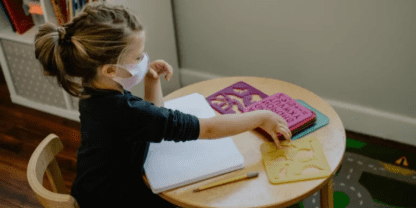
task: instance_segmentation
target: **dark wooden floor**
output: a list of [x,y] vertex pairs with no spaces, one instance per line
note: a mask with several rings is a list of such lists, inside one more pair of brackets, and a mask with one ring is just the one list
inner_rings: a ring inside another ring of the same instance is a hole
[[[54,133],[61,137],[64,145],[64,151],[56,156],[62,172],[68,192],[75,177],[76,151],[80,143],[80,123],[25,107],[11,103],[10,96],[3,76],[0,72],[0,207],[41,207],[30,187],[27,181],[26,170],[28,161],[36,146],[50,133]],[[347,132],[347,137],[361,140],[370,143],[375,143],[390,146],[388,147],[408,150],[415,150],[415,147],[410,147],[397,143],[348,131]],[[44,186],[49,187],[46,181]]]
[[[60,166],[68,192],[70,188],[75,177],[76,151],[80,143],[80,123],[59,117],[15,104],[11,102],[7,86],[2,73],[0,73],[0,207],[42,207],[29,186],[26,174],[27,164],[31,155],[36,147],[48,134],[53,133],[57,134],[62,139],[64,146],[64,151],[57,156],[58,163]],[[45,187],[50,187],[45,179]]]

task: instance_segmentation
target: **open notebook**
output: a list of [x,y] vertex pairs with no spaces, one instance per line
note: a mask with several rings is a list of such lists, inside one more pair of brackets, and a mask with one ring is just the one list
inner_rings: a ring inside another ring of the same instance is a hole
[[[151,143],[149,147],[147,158],[144,165],[145,173],[152,190],[155,194],[168,190],[199,181],[232,171],[244,168],[244,159],[236,147],[231,137],[225,137],[225,138],[209,140],[198,140],[183,142],[162,141],[161,143]],[[201,94],[195,93],[179,98],[165,102],[165,107],[174,110],[178,110],[185,113],[194,115],[199,118],[205,118],[214,117],[215,113],[206,100]]]

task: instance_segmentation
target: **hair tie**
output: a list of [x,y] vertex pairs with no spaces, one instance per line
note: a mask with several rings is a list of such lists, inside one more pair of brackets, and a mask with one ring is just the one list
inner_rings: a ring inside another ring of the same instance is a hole
[[65,27],[58,27],[59,40],[60,45],[61,44],[65,44],[63,45],[71,43],[71,37],[68,38],[67,35]]

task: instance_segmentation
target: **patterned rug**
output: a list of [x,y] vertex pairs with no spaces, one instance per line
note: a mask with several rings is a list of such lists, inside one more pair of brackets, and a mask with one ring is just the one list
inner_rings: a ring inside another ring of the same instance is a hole
[[[361,207],[366,208],[416,208],[416,156],[415,152],[400,150],[368,143],[348,138],[345,156],[340,168],[335,175],[333,183],[334,197],[334,208],[357,208]],[[288,208],[320,208],[320,191],[299,203]]]

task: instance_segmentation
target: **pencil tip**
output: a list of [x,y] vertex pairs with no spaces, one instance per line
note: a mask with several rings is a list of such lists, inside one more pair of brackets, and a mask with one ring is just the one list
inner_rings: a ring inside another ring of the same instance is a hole
[[200,189],[197,189],[193,190],[193,192],[198,192],[199,190]]

